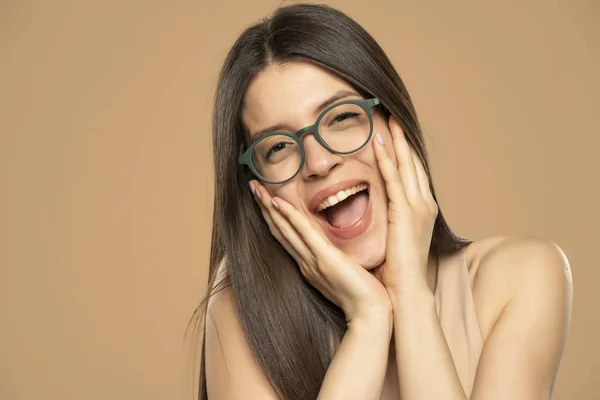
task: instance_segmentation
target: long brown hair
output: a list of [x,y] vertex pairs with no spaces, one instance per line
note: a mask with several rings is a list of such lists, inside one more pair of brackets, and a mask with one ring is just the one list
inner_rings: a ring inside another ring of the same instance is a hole
[[[304,280],[295,261],[272,236],[248,188],[249,171],[237,163],[238,154],[245,143],[245,129],[241,121],[244,94],[252,79],[268,65],[295,60],[310,62],[344,79],[365,97],[378,97],[403,128],[407,138],[421,158],[431,182],[431,177],[420,127],[414,107],[406,88],[383,50],[363,28],[342,12],[323,5],[297,4],[277,9],[272,16],[246,29],[232,47],[222,67],[216,91],[213,115],[213,148],[215,184],[209,291],[192,318],[203,323],[209,298],[218,290],[230,286],[234,296],[242,327],[251,351],[274,391],[282,399],[315,399],[331,360],[330,345],[331,334],[338,342],[347,328],[344,313]],[[470,241],[457,236],[449,228],[440,209],[434,226],[431,251],[439,255],[446,254],[467,245]],[[225,259],[228,278],[214,289],[217,267]],[[204,356],[201,363],[199,399],[207,400]],[[204,333],[201,350],[204,355]]]

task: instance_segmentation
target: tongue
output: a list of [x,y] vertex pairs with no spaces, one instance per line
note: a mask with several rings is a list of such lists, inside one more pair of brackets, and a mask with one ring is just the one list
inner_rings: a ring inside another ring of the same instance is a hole
[[339,228],[346,228],[351,226],[359,219],[363,216],[366,210],[368,202],[368,195],[366,191],[362,191],[331,207],[326,210],[329,223],[334,227]]

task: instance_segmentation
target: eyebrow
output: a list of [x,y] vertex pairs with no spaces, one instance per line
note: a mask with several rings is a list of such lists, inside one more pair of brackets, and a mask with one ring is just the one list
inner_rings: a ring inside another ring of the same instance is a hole
[[[345,89],[336,92],[331,96],[323,101],[319,106],[315,108],[314,113],[319,115],[323,110],[337,101],[343,99],[347,97],[354,96],[360,97],[360,95],[354,91]],[[269,133],[280,131],[287,129],[289,130],[287,123],[278,123],[278,124],[271,126],[267,128],[251,134],[250,139],[250,143],[252,143],[262,136]]]

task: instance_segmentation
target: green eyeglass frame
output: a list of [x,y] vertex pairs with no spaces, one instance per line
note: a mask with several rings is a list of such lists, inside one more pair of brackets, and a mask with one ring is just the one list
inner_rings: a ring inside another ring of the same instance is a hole
[[[370,99],[357,99],[347,100],[333,104],[325,109],[319,116],[314,124],[301,129],[295,133],[277,132],[270,133],[263,135],[249,146],[244,153],[239,156],[238,163],[249,167],[252,172],[260,181],[270,184],[283,184],[293,179],[300,171],[304,165],[305,157],[305,149],[301,138],[305,133],[313,132],[318,143],[329,151],[336,154],[351,154],[361,149],[370,141],[373,131],[373,122],[371,112],[371,108],[380,104],[379,98],[372,98]],[[323,140],[318,131],[318,127],[322,118],[332,109],[344,104],[354,104],[362,108],[368,117],[370,127],[369,134],[364,144],[354,150],[346,152],[340,152],[333,149]],[[289,178],[283,181],[270,181],[263,177],[255,168],[252,161],[252,155],[254,147],[263,139],[275,135],[284,135],[295,141],[299,146],[301,154],[301,158],[298,170]]]

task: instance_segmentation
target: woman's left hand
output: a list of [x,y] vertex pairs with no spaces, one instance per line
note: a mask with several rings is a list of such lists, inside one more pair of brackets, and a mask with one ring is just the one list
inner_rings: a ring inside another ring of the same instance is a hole
[[389,124],[392,140],[391,147],[396,155],[397,165],[387,151],[382,135],[377,134],[373,146],[380,170],[385,181],[389,201],[388,210],[388,222],[386,262],[373,273],[379,278],[391,295],[407,289],[420,289],[427,288],[427,270],[429,253],[434,223],[438,212],[438,207],[430,191],[428,178],[420,158],[407,141],[403,131],[396,119],[390,115]]

